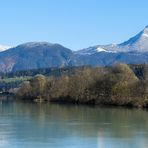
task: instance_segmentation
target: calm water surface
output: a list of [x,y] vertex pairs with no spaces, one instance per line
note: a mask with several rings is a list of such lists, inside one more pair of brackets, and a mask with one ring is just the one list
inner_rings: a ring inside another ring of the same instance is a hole
[[112,108],[97,107],[81,106],[70,105],[48,104],[38,104],[24,103],[8,102],[4,102],[0,104],[0,148],[148,148],[148,112],[143,110],[134,109]]

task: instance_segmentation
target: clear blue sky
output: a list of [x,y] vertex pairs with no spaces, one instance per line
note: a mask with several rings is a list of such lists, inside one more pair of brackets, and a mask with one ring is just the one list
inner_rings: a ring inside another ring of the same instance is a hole
[[148,0],[0,0],[0,44],[12,45],[16,45],[21,43],[33,41],[47,41],[53,43],[59,43],[65,46],[74,50],[84,48],[92,45],[114,43],[119,43],[125,40],[134,35],[143,29],[148,23]]

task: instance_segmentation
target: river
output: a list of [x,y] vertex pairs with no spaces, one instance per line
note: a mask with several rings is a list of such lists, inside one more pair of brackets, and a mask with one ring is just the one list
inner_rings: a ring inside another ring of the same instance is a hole
[[137,109],[120,108],[112,107],[106,107],[79,105],[74,105],[66,104],[68,105],[58,104],[41,104],[6,101],[0,103],[0,148],[148,148],[148,111]]

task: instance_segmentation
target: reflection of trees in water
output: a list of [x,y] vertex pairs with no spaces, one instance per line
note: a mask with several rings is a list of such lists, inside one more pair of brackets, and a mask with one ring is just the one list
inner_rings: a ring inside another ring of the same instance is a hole
[[12,95],[13,94],[5,94],[7,95],[0,94],[0,102],[6,101],[10,101],[13,100]]
[[1,105],[0,110],[0,116],[7,116],[6,122],[11,123],[11,127],[10,130],[12,130],[13,134],[18,135],[18,138],[28,138],[44,139],[54,137],[61,138],[65,138],[70,136],[87,137],[96,137],[96,139],[99,134],[105,137],[124,138],[133,138],[139,132],[145,132],[148,128],[148,124],[147,111],[135,109],[111,108],[98,107],[86,106],[65,105],[53,104],[44,104],[22,103],[9,103],[5,103]]

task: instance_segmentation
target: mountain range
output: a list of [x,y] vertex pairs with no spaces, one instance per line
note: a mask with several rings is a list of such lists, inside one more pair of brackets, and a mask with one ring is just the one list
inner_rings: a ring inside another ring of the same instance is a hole
[[0,71],[2,72],[6,72],[22,70],[34,69],[41,68],[53,67],[74,66],[80,66],[84,65],[97,66],[104,66],[111,65],[118,62],[122,63],[133,64],[141,64],[148,63],[148,26],[146,26],[142,31],[135,36],[124,42],[119,44],[101,45],[92,46],[88,48],[82,49],[77,51],[73,51],[59,44],[53,44],[46,42],[31,42],[22,44],[15,47],[11,48],[7,46],[0,46]]

